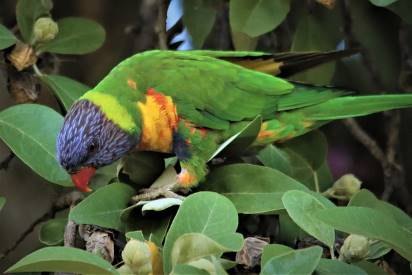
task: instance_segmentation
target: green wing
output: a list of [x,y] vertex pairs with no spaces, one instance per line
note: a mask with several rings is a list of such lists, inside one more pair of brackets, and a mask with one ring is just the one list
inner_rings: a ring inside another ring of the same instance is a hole
[[258,115],[275,116],[276,108],[279,96],[289,93],[293,87],[289,82],[267,74],[247,69],[232,63],[207,56],[192,54],[188,52],[152,51],[136,56],[125,63],[125,66],[138,64],[140,77],[144,80],[146,88],[152,88],[172,97],[176,103],[179,115],[190,120],[198,126],[216,129],[228,129],[229,123],[253,118]]

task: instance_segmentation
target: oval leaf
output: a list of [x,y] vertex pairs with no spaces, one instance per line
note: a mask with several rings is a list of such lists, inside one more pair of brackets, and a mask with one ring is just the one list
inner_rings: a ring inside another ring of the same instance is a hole
[[330,247],[334,246],[335,237],[335,233],[333,227],[320,221],[315,215],[316,212],[326,208],[326,206],[320,202],[317,198],[307,193],[297,190],[293,190],[285,193],[282,198],[283,203],[287,212],[293,221],[300,227],[309,234],[316,238]]
[[76,99],[77,100],[81,96],[87,91],[91,88],[79,82],[64,76],[56,75],[42,75],[41,79],[55,94],[59,99],[67,111]]
[[59,29],[57,36],[52,40],[45,43],[39,46],[39,50],[55,53],[64,54],[84,54],[92,52],[98,49],[103,43],[105,39],[105,30],[101,25],[94,21],[88,19],[76,17],[67,17],[57,21]]
[[216,17],[217,10],[214,6],[214,1],[202,0],[182,0],[183,10],[183,24],[186,26],[194,44],[195,48],[202,48],[202,47],[214,24]]
[[332,275],[339,274],[344,275],[342,274],[353,275],[368,275],[365,271],[358,267],[354,265],[348,264],[344,262],[336,260],[327,259],[321,258],[323,259],[320,259],[319,263],[316,269],[316,274],[319,275]]
[[284,275],[289,274],[298,274],[302,275],[306,274],[310,275],[315,269],[322,255],[322,248],[318,246],[313,246],[313,247],[291,251],[291,252],[274,257],[267,262],[265,266],[264,265],[260,274],[263,275],[280,274]]
[[271,0],[231,0],[230,3],[229,14],[230,24],[232,29],[237,32],[241,32],[251,37],[256,37],[273,30],[275,28],[286,18],[290,8],[290,0],[279,0],[275,1]]
[[362,235],[369,238],[380,240],[386,243],[399,253],[401,255],[410,261],[412,260],[412,243],[410,242],[412,235],[396,223],[392,217],[376,210],[370,208],[349,206],[350,207],[338,207],[321,210],[316,213],[317,218],[339,230],[348,233]]
[[55,218],[57,219],[53,219],[49,220],[41,226],[39,233],[39,239],[43,244],[51,246],[52,245],[57,245],[63,243],[65,227],[67,223],[67,218]]
[[0,50],[7,48],[11,46],[16,43],[17,39],[12,32],[7,29],[4,25],[0,24]]
[[263,250],[261,258],[261,266],[265,266],[266,264],[271,258],[280,256],[281,255],[286,254],[292,251],[293,251],[293,249],[287,246],[279,244],[269,244],[264,247]]
[[16,7],[16,14],[17,24],[19,28],[20,33],[26,43],[30,43],[31,41],[33,26],[36,20],[37,19],[42,16],[48,16],[53,5],[52,1],[50,0],[35,1],[29,0],[18,0]]
[[243,239],[240,234],[235,233],[238,223],[238,218],[236,210],[232,203],[225,197],[213,192],[198,192],[186,198],[178,211],[167,234],[163,251],[164,265],[165,273],[169,273],[172,269],[172,258],[171,258],[173,246],[179,237],[186,233],[202,233],[216,242],[220,245],[226,247],[231,251],[238,251],[242,248]]
[[231,251],[231,249],[223,246],[218,243],[205,235],[200,233],[187,233],[180,236],[174,243],[171,256],[172,266],[174,266],[177,264],[185,264],[199,259],[205,257],[214,255],[218,257],[225,252]]
[[63,123],[63,117],[59,114],[50,108],[42,105],[34,104],[23,104],[14,106],[0,112],[0,137],[11,149],[18,157],[38,174],[47,180],[53,183],[65,186],[72,186],[69,176],[57,162],[55,150],[56,144],[56,137]]
[[110,184],[97,190],[77,205],[70,211],[69,218],[78,224],[92,224],[121,231],[123,230],[124,224],[121,220],[120,216],[122,211],[127,205],[135,192],[133,188],[125,184],[119,183],[113,183],[115,184]]
[[284,208],[281,199],[282,195],[287,191],[295,189],[302,190],[308,190],[305,186],[275,169],[249,164],[234,164],[224,166],[214,170],[209,174],[205,183],[200,187],[206,190],[215,191],[225,196],[231,200],[239,213],[251,214],[254,213],[265,213]]
[[96,255],[76,248],[66,247],[47,247],[36,251],[28,255],[19,261],[7,270],[6,273],[15,272],[68,272],[88,274],[118,274],[114,267],[110,265],[107,261]]
[[146,201],[142,203],[143,207],[142,208],[142,212],[149,211],[162,211],[173,206],[177,206],[182,204],[183,200],[176,198],[162,198],[150,201]]
[[369,0],[371,3],[377,6],[384,7],[389,5],[399,0]]

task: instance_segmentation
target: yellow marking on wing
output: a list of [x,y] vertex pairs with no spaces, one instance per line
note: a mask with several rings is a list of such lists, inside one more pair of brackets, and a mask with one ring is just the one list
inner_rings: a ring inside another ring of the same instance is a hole
[[157,93],[155,94],[150,94],[146,96],[146,102],[138,102],[137,104],[141,113],[142,121],[142,134],[139,149],[161,152],[171,152],[173,141],[173,133],[177,126],[178,120],[175,106],[171,98],[171,97]]
[[86,99],[90,101],[99,107],[109,120],[116,124],[125,131],[130,132],[134,131],[136,128],[136,124],[132,117],[125,107],[121,105],[115,97],[111,95],[92,90],[83,95],[80,99]]
[[134,80],[130,79],[127,79],[127,84],[131,89],[136,90],[137,90],[137,84]]

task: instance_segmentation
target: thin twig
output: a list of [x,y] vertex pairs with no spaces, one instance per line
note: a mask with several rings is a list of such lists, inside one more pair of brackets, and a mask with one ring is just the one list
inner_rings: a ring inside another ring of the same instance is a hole
[[159,48],[162,49],[166,50],[168,49],[168,45],[167,41],[168,37],[167,36],[166,25],[166,21],[168,4],[168,0],[159,0],[159,6],[157,24],[156,30],[158,35]]
[[15,155],[11,150],[9,154],[3,161],[0,162],[0,170],[5,169],[3,170],[7,170],[9,165],[11,161],[15,156]]
[[343,121],[343,122],[348,128],[356,139],[361,142],[376,159],[380,162],[384,169],[389,166],[389,164],[382,149],[381,149],[377,143],[369,134],[365,132],[357,122],[354,118],[350,118]]
[[62,210],[67,208],[71,203],[71,201],[77,201],[84,196],[78,191],[72,191],[74,192],[67,193],[63,195],[56,200],[48,211],[31,223],[29,227],[25,230],[15,242],[0,255],[0,261],[6,257],[13,251],[25,240],[27,236],[31,234],[38,225],[54,217],[56,213]]
[[52,218],[55,213],[53,211],[49,210],[40,217],[35,220],[20,236],[13,244],[13,245],[6,249],[0,256],[0,261],[7,257],[9,253],[13,251],[24,241],[27,236],[33,232],[36,226],[43,222],[48,220],[48,219]]

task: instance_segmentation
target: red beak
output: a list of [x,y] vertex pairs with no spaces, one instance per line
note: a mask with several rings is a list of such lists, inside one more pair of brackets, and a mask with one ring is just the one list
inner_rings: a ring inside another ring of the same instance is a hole
[[92,167],[84,167],[75,173],[71,175],[72,180],[77,189],[83,192],[90,192],[93,190],[88,187],[89,182],[91,178],[95,173],[96,172],[96,168]]

